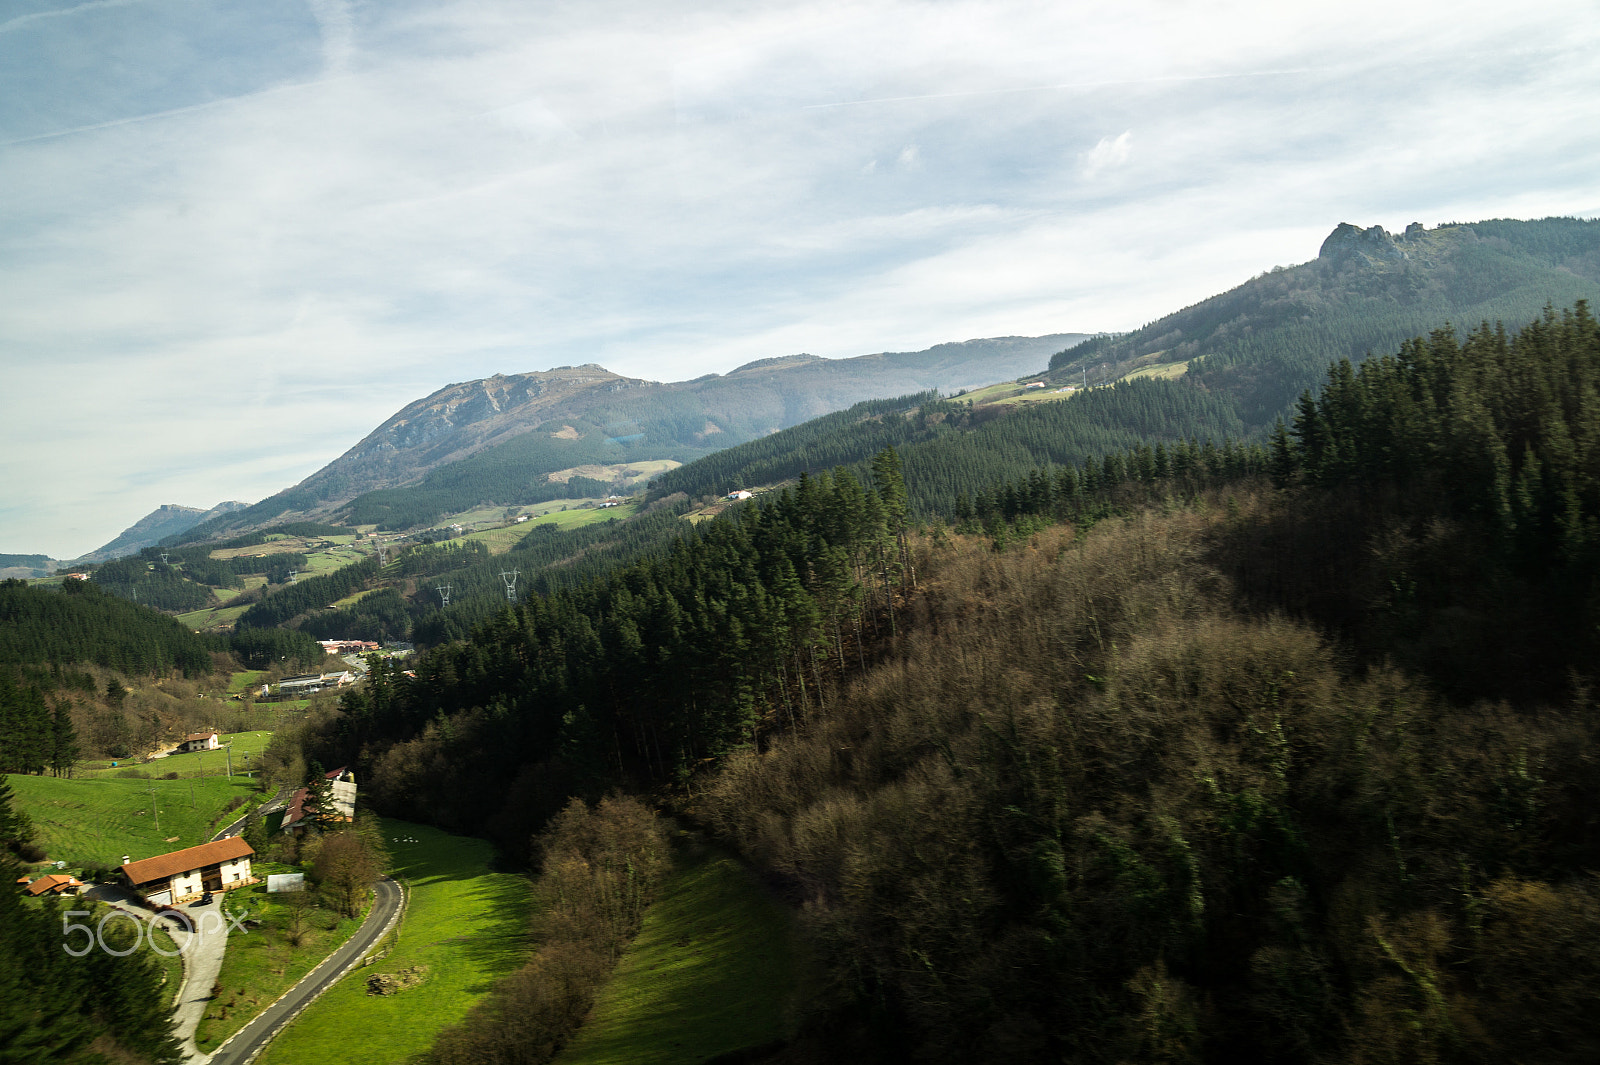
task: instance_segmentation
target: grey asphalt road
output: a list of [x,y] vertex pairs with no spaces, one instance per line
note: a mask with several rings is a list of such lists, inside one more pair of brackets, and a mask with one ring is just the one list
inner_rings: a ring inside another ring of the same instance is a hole
[[403,892],[395,881],[386,877],[376,884],[374,905],[367,918],[353,936],[289,991],[250,1022],[208,1059],[211,1065],[245,1065],[256,1057],[266,1046],[297,1014],[342,977],[348,968],[378,941],[398,914],[403,902]]

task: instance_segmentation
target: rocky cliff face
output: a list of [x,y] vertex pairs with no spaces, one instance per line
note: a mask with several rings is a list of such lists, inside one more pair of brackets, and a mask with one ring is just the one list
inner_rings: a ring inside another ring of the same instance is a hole
[[1393,236],[1381,226],[1375,225],[1364,230],[1348,223],[1340,223],[1321,245],[1318,258],[1340,265],[1356,255],[1368,260],[1402,260],[1409,257],[1406,245],[1415,245],[1424,237],[1427,229],[1420,223],[1410,223],[1403,234]]

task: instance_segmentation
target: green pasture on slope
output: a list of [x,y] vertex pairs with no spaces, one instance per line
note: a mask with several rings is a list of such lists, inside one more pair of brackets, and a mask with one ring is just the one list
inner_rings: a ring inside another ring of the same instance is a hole
[[311,575],[323,575],[361,561],[367,553],[355,548],[346,546],[322,551],[307,555],[306,566]]
[[200,631],[233,623],[249,608],[248,604],[239,606],[208,607],[175,615],[176,619],[191,630]]
[[[393,875],[408,887],[408,904],[393,950],[377,963],[357,970],[319,999],[271,1044],[262,1065],[391,1065],[427,1049],[441,1029],[462,1019],[499,979],[520,967],[529,957],[530,883],[520,875],[490,871],[493,850],[487,842],[401,821],[383,819],[385,841],[391,852]],[[387,996],[367,995],[366,979],[375,973],[394,973],[413,966],[426,966],[423,983]]]
[[800,966],[792,914],[767,894],[738,862],[719,851],[704,851],[686,858],[646,915],[642,929],[598,997],[590,1019],[556,1061],[558,1065],[693,1065],[720,1054],[769,1043],[791,1033],[791,1008],[798,991]]
[[[133,759],[98,759],[79,763],[74,769],[74,776],[81,778],[116,777],[132,769],[152,778],[161,778],[176,772],[181,778],[226,776],[229,768],[228,752],[218,749],[184,754],[176,754],[143,762]],[[222,734],[220,742],[232,745],[232,771],[235,776],[258,768],[261,753],[271,740],[272,727]],[[243,703],[219,701],[219,713],[235,724],[247,719],[251,723],[270,723],[276,728],[275,715],[263,708],[246,709]],[[263,704],[271,708],[279,704]],[[169,740],[167,749],[174,745]]]
[[1133,380],[1141,378],[1151,378],[1174,379],[1185,375],[1188,368],[1188,362],[1178,362],[1146,366],[1128,373],[1122,380]]
[[569,529],[598,523],[614,519],[621,520],[631,516],[638,511],[638,503],[630,501],[611,508],[602,508],[597,505],[593,508],[573,509],[549,513],[525,523],[522,528],[539,525],[552,524],[562,529]]
[[198,845],[210,839],[214,823],[233,820],[224,812],[232,800],[260,801],[251,781],[239,776],[181,780],[98,778],[61,778],[12,774],[7,777],[15,795],[15,806],[30,817],[37,831],[37,839],[51,861],[66,860],[69,869],[81,868],[84,863],[120,864],[124,854],[138,860]]
[[[144,764],[141,768],[153,776],[162,776],[175,771],[185,778],[192,775],[214,776],[226,773],[229,764],[227,751],[219,749],[182,754],[175,754]],[[235,775],[244,770],[252,770],[258,767],[261,753],[273,737],[270,729],[222,734],[221,743],[231,745],[232,768]]]
[[248,670],[232,674],[226,691],[229,694],[240,693],[250,690],[258,689],[263,679],[267,674],[265,670]]
[[316,891],[277,895],[267,892],[265,880],[269,875],[302,871],[296,866],[255,860],[251,872],[264,882],[227,892],[222,903],[228,913],[240,920],[253,922],[243,933],[231,932],[216,983],[222,988],[211,1000],[195,1032],[195,1042],[202,1051],[211,1052],[273,1002],[357,931],[363,918],[344,917],[323,905]]

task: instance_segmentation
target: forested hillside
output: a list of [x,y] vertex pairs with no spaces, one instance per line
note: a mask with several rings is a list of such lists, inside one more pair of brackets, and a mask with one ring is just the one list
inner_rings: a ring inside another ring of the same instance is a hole
[[1539,221],[1498,220],[1425,229],[1415,224],[1399,235],[1341,224],[1324,242],[1317,260],[1264,274],[1247,283],[1122,336],[1093,339],[1052,357],[1051,369],[1062,382],[1110,380],[1141,367],[1188,362],[1187,383],[1236,398],[1238,418],[1251,429],[1267,425],[1305,388],[1315,386],[1330,363],[1395,350],[1400,343],[1450,322],[1465,331],[1487,321],[1524,322],[1533,319],[1548,302],[1560,306],[1600,298],[1600,221],[1550,217]]
[[86,944],[80,931],[63,940],[64,916],[55,901],[39,908],[10,887],[22,871],[15,855],[29,850],[31,829],[26,817],[14,809],[10,786],[0,774],[0,880],[8,889],[0,893],[0,1044],[0,1056],[11,1061],[49,1061],[72,1065],[112,1061],[179,1062],[183,1052],[173,1036],[167,1008],[172,996],[148,952],[137,949],[137,938],[125,921],[107,921],[102,934],[109,947],[102,951],[91,941]]
[[91,582],[69,580],[58,590],[33,589],[22,581],[0,581],[0,666],[39,664],[58,666],[87,662],[131,674],[153,674],[174,670],[190,676],[212,671],[210,644],[172,619],[99,590]]
[[1148,445],[990,485],[925,534],[912,529],[910,463],[880,452],[868,481],[841,469],[701,527],[663,553],[507,611],[418,663],[416,680],[382,670],[308,745],[316,758],[359,761],[381,808],[492,836],[514,854],[567,797],[621,786],[662,788],[790,890],[826,969],[826,988],[786,1061],[1587,1061],[1600,1053],[1591,989],[1600,978],[1600,823],[1595,819],[1600,712],[1595,709],[1600,331],[1583,305],[1515,332],[1438,333],[1361,368],[1339,365],[1270,446]]

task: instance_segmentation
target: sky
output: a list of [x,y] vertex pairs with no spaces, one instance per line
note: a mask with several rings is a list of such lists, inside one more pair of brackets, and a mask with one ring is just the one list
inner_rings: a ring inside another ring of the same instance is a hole
[[76,558],[164,503],[252,502],[294,484],[341,454],[399,408],[449,383],[590,362],[636,377],[677,381],[783,353],[840,357],[982,337],[1130,329],[1279,266],[1311,260],[1333,226],[1600,214],[1600,29],[1591,1],[1289,4],[1179,0],[778,3],[637,0],[416,2],[384,0],[0,0],[0,551]]

